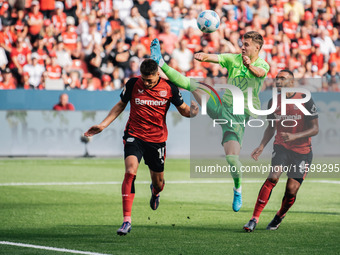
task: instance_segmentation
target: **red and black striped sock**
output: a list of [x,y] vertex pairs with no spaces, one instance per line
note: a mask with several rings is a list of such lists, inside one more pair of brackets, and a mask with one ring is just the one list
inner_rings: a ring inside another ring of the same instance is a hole
[[296,196],[288,196],[285,194],[284,198],[283,198],[281,207],[279,211],[278,210],[277,214],[280,218],[284,217],[287,212],[295,202],[296,198]]

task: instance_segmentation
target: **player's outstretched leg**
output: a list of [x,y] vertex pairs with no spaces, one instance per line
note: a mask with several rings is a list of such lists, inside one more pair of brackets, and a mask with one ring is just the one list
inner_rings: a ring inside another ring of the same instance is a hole
[[247,232],[253,232],[255,229],[257,224],[257,220],[254,218],[252,219],[248,222],[248,223],[244,225],[243,229]]
[[160,200],[160,194],[158,193],[159,194],[154,194],[153,187],[153,186],[154,185],[150,184],[151,193],[150,206],[152,210],[156,210],[158,208]]
[[150,48],[151,54],[151,59],[152,59],[157,62],[157,63],[162,70],[172,83],[173,83],[178,87],[182,88],[189,91],[193,91],[196,90],[199,85],[196,80],[186,77],[167,65],[164,61],[160,50],[160,45],[158,40],[157,38],[152,41]]
[[123,222],[122,226],[117,230],[117,234],[120,235],[125,235],[130,232],[132,227],[130,222],[126,221],[127,222]]

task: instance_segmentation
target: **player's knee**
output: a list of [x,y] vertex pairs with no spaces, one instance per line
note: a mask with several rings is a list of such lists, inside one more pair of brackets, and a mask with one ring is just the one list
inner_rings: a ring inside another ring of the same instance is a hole
[[296,197],[297,193],[298,190],[294,188],[287,188],[285,194],[285,196],[289,198],[293,198]]
[[239,156],[237,155],[227,155],[226,158],[226,160],[230,166],[237,166],[241,164],[239,160]]
[[280,178],[267,178],[268,181],[276,185],[278,183],[279,179]]

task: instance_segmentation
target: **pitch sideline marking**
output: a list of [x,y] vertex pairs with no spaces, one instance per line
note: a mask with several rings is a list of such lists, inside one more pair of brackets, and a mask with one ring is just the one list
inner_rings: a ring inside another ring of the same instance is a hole
[[77,254],[92,255],[108,255],[110,254],[106,254],[91,252],[84,251],[72,250],[68,249],[51,247],[45,246],[34,245],[21,243],[10,242],[4,241],[0,241],[0,244],[5,245],[15,246],[22,247],[38,249],[54,251],[61,252]]
[[[121,181],[116,181],[112,182],[54,182],[32,183],[19,182],[15,183],[0,183],[0,187],[3,186],[61,186],[66,185],[64,186],[86,185],[121,185]],[[168,184],[216,184],[233,183],[233,180],[197,180],[193,181],[187,180],[178,180],[176,181],[167,181]],[[340,184],[340,181],[324,180],[307,180],[304,182],[311,183],[315,183],[336,184]],[[244,180],[243,183],[261,183],[264,181],[262,180]],[[135,184],[148,184],[151,182],[149,181],[136,181]]]

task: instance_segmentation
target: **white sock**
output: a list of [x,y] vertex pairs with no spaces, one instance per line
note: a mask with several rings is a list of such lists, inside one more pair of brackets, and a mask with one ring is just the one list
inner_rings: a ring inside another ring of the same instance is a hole
[[238,192],[241,193],[242,191],[242,187],[240,187],[237,189],[234,187],[233,189]]
[[162,57],[159,62],[159,66],[162,67],[165,63]]

